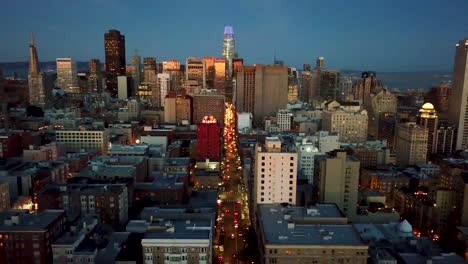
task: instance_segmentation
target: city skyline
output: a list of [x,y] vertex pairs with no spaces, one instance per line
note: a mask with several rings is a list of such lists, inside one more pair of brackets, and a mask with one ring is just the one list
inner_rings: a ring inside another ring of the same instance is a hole
[[[63,6],[57,1],[51,0],[46,5],[37,6],[33,3],[25,10],[16,3],[5,3],[8,14],[2,18],[5,22],[13,21],[15,26],[2,28],[0,32],[9,37],[8,44],[2,47],[0,62],[27,61],[27,40],[30,30],[36,34],[36,45],[41,52],[40,61],[53,61],[59,57],[70,57],[78,61],[86,61],[93,57],[104,61],[104,48],[102,44],[102,34],[110,29],[116,29],[126,36],[127,48],[126,57],[129,62],[133,50],[137,49],[142,57],[151,56],[164,60],[174,58],[181,61],[190,56],[221,56],[222,35],[224,26],[231,25],[236,33],[236,50],[247,65],[257,63],[272,64],[275,49],[278,58],[295,67],[299,67],[304,63],[311,63],[318,55],[326,58],[326,67],[341,69],[368,69],[383,71],[451,70],[453,66],[453,55],[457,41],[465,36],[468,18],[462,14],[468,5],[465,1],[452,1],[450,5],[433,1],[404,3],[400,1],[375,4],[364,0],[358,5],[340,1],[323,4],[301,1],[290,4],[283,1],[258,1],[251,3],[241,1],[234,6],[240,12],[232,12],[232,7],[211,1],[183,3],[179,1],[172,3],[157,3],[143,2],[137,6],[121,2],[113,2],[113,6],[107,6],[105,1],[86,1]],[[67,14],[85,12],[94,19],[75,21],[68,19]],[[111,15],[103,13],[107,7]],[[49,19],[38,19],[38,15]],[[193,15],[198,15],[199,19],[193,19]],[[178,18],[171,20],[171,15]]]

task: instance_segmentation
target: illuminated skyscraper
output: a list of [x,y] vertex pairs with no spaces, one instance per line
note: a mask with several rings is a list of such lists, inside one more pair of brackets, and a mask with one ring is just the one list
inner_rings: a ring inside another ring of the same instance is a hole
[[109,30],[109,32],[105,34],[105,52],[106,74],[106,89],[113,97],[117,97],[117,77],[119,76],[126,75],[126,69],[125,46],[125,36],[120,34],[120,31],[116,30]]
[[90,92],[95,93],[101,93],[102,91],[102,73],[101,64],[99,60],[100,59],[91,59],[89,64],[89,68],[88,87]]
[[456,142],[456,150],[468,149],[468,111],[467,113],[468,101],[468,38],[456,43],[456,50],[454,66],[454,70],[452,88],[452,95],[450,101],[450,105],[448,113],[449,121],[457,127]]
[[226,60],[228,65],[227,66],[226,72],[228,76],[232,76],[233,64],[233,59],[238,56],[236,56],[235,49],[234,32],[232,27],[230,26],[225,26],[224,31],[223,44],[222,57]]
[[76,91],[76,87],[78,86],[77,67],[76,62],[70,58],[56,58],[57,80],[57,86],[61,88],[65,91],[70,93]]
[[48,98],[50,98],[51,91],[51,87],[47,87],[44,77],[40,71],[38,57],[36,48],[34,42],[34,37],[32,32],[30,36],[29,55],[29,69],[28,76],[29,98],[29,104],[43,107],[46,106]]
[[141,82],[141,57],[137,54],[136,50],[135,53],[132,57],[132,69],[133,87],[136,89]]

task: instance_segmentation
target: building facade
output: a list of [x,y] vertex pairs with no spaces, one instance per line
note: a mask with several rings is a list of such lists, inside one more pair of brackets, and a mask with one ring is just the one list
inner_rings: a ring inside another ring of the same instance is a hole
[[203,161],[207,159],[211,161],[220,161],[220,127],[218,123],[217,119],[212,116],[205,116],[202,121],[197,128],[197,156],[199,161]]
[[116,30],[110,30],[104,35],[105,43],[105,59],[106,81],[106,91],[110,93],[110,96],[117,97],[118,92],[117,81],[117,77],[120,76],[126,75],[126,68],[125,45],[125,36],[121,35],[120,31]]
[[426,163],[427,159],[428,137],[428,129],[417,124],[413,122],[408,122],[399,124],[396,129],[396,146],[395,150],[397,159],[397,164],[400,166],[415,165],[419,163]]
[[75,61],[70,58],[56,58],[57,80],[57,87],[62,88],[65,92],[70,93],[76,93],[78,85],[77,66]]

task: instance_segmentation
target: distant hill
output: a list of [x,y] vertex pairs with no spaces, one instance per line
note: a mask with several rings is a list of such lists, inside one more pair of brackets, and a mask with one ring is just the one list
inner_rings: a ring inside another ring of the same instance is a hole
[[[452,73],[447,71],[442,71],[440,72],[377,72],[377,77],[389,88],[398,88],[402,89],[411,88],[428,88],[443,81],[450,81],[452,78]],[[28,70],[28,62],[14,62],[10,63],[0,63],[0,68],[3,69],[4,76],[13,76],[14,72],[18,73],[19,78],[26,79]],[[41,62],[40,67],[42,71],[55,71],[56,65],[55,61],[49,62]],[[341,73],[346,76],[356,79],[360,77],[362,71],[352,70],[341,70]],[[78,71],[89,71],[89,62],[77,62]]]

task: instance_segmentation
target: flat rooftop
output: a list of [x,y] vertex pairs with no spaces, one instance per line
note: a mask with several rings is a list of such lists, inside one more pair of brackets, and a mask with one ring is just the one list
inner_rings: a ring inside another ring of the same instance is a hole
[[[0,214],[0,231],[39,231],[44,230],[62,214],[64,214],[64,210],[46,210],[40,213],[33,214],[29,214],[27,210],[15,209],[10,209]],[[18,222],[14,225],[12,218],[15,218],[18,217]]]
[[299,207],[287,207],[282,210],[281,205],[259,205],[259,217],[264,235],[266,244],[304,245],[339,245],[366,246],[352,225],[344,224],[323,224],[307,223],[307,218],[321,218],[319,217],[329,218],[342,217],[342,214],[336,209],[336,205],[319,205],[308,209]]

